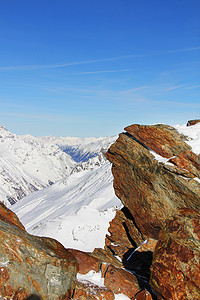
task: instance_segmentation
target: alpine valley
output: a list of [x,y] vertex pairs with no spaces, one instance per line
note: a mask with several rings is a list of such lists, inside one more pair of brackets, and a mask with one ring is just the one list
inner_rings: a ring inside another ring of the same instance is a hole
[[124,132],[117,137],[92,138],[19,136],[9,132],[5,127],[0,126],[0,278],[0,299],[11,300],[23,300],[38,296],[34,299],[55,300],[67,299],[82,300],[114,299],[118,300],[133,299],[139,300],[188,299],[200,299],[200,278],[199,274],[200,246],[200,120],[190,120],[187,125],[176,125],[172,127],[164,124],[150,125],[140,125],[136,124],[126,127]]

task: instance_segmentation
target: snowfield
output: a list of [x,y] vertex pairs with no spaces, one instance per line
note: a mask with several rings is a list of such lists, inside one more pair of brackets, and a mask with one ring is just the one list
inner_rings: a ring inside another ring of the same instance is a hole
[[58,181],[55,184],[40,191],[35,192],[23,199],[11,207],[25,227],[28,232],[35,235],[52,237],[58,240],[67,248],[73,248],[85,251],[92,251],[97,247],[104,248],[105,237],[110,222],[114,217],[117,209],[122,207],[121,201],[115,196],[112,183],[113,179],[110,162],[105,162],[102,167],[97,167],[94,171],[89,170],[71,174],[63,180]]

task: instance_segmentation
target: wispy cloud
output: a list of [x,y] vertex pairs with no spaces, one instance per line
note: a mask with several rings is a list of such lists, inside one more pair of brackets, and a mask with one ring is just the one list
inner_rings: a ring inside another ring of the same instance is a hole
[[186,86],[186,84],[183,84],[175,86],[165,89],[165,91],[170,91],[182,88]]
[[184,52],[191,51],[200,50],[200,46],[196,47],[190,48],[184,48],[182,49],[170,50],[166,52],[169,53]]
[[119,69],[117,70],[107,70],[93,71],[85,72],[71,73],[74,75],[83,75],[94,74],[107,73],[111,73],[126,72],[134,70],[132,69]]
[[43,69],[58,68],[62,68],[71,66],[75,65],[90,64],[100,62],[112,61],[119,60],[123,59],[144,57],[161,55],[170,54],[178,52],[186,52],[191,51],[200,50],[200,46],[197,47],[171,50],[170,50],[162,52],[157,52],[138,54],[133,54],[120,56],[104,58],[100,58],[91,60],[87,60],[72,62],[60,64],[40,65],[30,65],[14,66],[0,67],[0,71],[21,71]]

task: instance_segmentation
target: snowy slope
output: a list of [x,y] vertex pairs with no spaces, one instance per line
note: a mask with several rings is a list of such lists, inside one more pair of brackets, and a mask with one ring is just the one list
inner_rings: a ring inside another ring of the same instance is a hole
[[33,193],[11,207],[11,208],[18,216],[28,232],[37,235],[55,238],[62,243],[65,247],[79,249],[85,251],[92,251],[96,247],[104,247],[105,237],[109,223],[113,218],[117,209],[122,206],[120,200],[115,196],[113,188],[113,177],[111,173],[111,166],[109,162],[105,162],[102,166],[95,169],[93,171],[89,170],[71,174],[63,180],[59,181],[53,185],[42,190]]
[[2,126],[0,126],[0,200],[8,206],[16,202],[29,193],[47,186],[69,174],[72,170],[75,164],[71,157],[61,151],[58,146],[44,143],[41,141],[35,141],[34,139],[27,141],[22,138],[11,133]]
[[183,134],[188,137],[188,140],[185,142],[192,147],[192,151],[196,154],[199,155],[200,153],[200,123],[196,123],[198,124],[192,126],[180,125],[176,125],[173,127],[177,129],[179,133]]

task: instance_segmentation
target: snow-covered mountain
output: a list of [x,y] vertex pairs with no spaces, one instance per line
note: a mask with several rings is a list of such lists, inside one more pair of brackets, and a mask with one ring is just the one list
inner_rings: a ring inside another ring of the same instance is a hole
[[42,143],[41,141],[32,140],[26,141],[21,137],[11,133],[7,129],[0,125],[0,200],[9,206],[9,205],[14,203],[33,191],[40,189],[49,185],[69,174],[75,165],[75,163],[69,155],[60,150],[58,146],[49,144]]
[[35,192],[16,203],[11,208],[18,216],[28,232],[33,234],[55,238],[62,243],[65,247],[78,249],[86,251],[92,251],[96,247],[104,247],[105,235],[110,222],[115,215],[117,209],[122,206],[120,200],[115,196],[113,188],[113,177],[111,171],[111,166],[109,162],[105,162],[102,166],[98,167],[92,171],[88,170],[71,174],[64,179],[59,181],[53,185],[42,190]]
[[[85,139],[65,137],[61,138],[53,137],[34,137],[30,135],[18,136],[9,132],[5,127],[0,126],[0,200],[8,206],[13,204],[32,192],[46,187],[67,176],[71,173],[77,172],[88,169],[93,169],[94,167],[102,165],[105,161],[103,154],[102,154],[116,138],[85,138]],[[70,149],[78,149],[76,153],[72,157],[62,150]],[[77,163],[71,158],[76,156],[79,163]],[[87,161],[85,159],[90,157],[94,157]],[[80,161],[86,161],[82,164]]]
[[[87,159],[97,156],[101,151],[101,153],[105,153],[109,146],[116,140],[117,136],[111,137],[101,137],[97,138],[93,137],[84,138],[74,137],[58,137],[48,136],[46,137],[39,137],[35,138],[39,141],[40,141],[54,145],[56,145],[62,150],[66,153],[70,155],[75,162],[85,162],[89,160]],[[26,139],[30,139],[29,135],[23,137]]]

